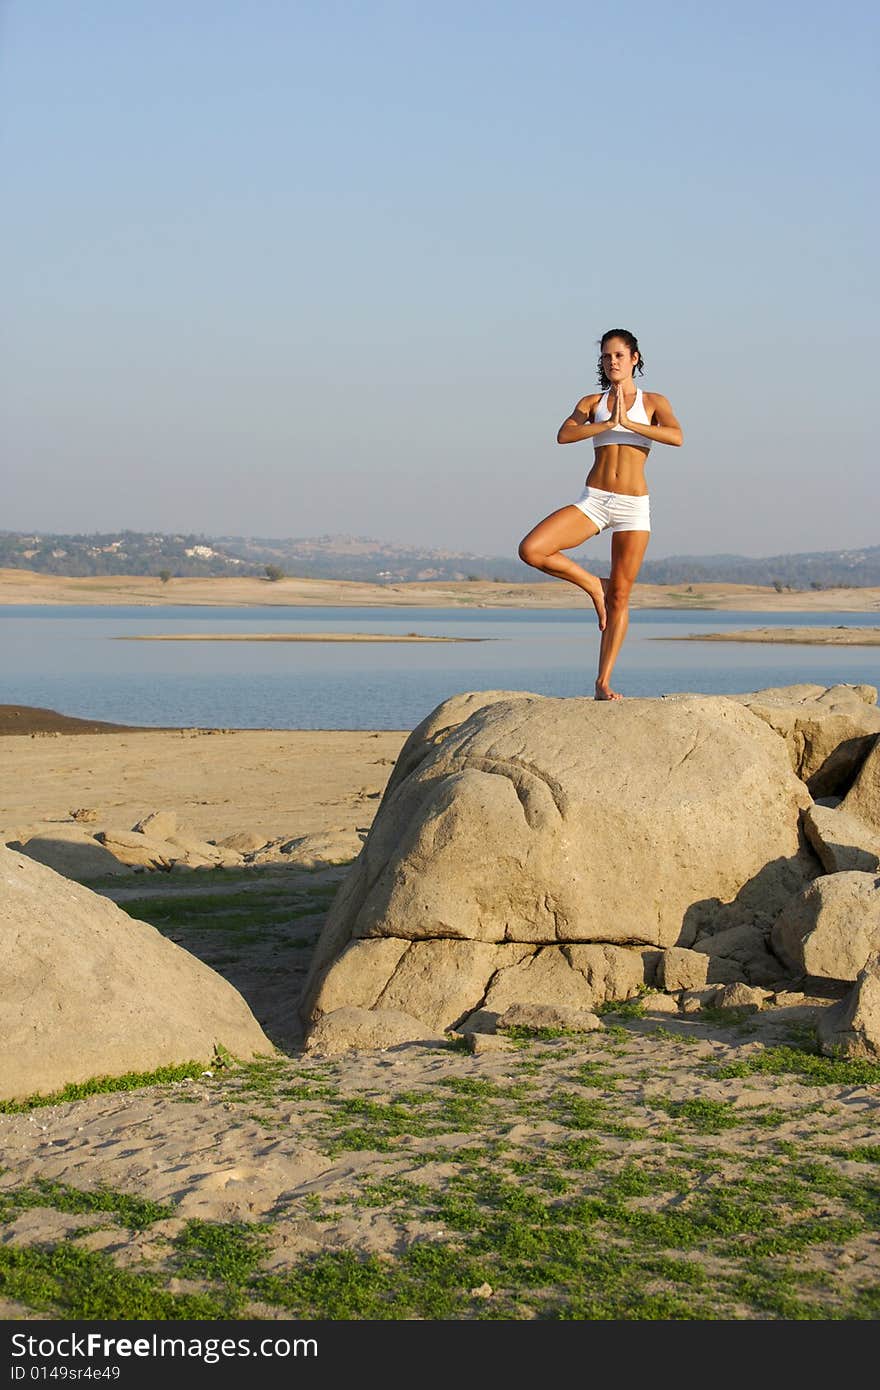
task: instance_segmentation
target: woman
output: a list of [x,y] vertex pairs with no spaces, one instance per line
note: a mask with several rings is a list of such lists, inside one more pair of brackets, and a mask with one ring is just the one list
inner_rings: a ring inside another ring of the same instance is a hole
[[[584,396],[558,430],[557,440],[561,445],[591,438],[595,448],[594,462],[579,500],[550,514],[525,537],[519,547],[520,558],[533,567],[568,581],[589,593],[598,615],[601,640],[595,699],[616,701],[622,698],[610,685],[612,671],[627,630],[629,596],[644,557],[650,534],[649,497],[643,470],[653,442],[679,446],[682,442],[682,430],[666,397],[640,390],[635,386],[634,371],[643,372],[644,364],[636,338],[628,330],[616,329],[606,332],[600,342],[599,379],[605,391]],[[608,580],[599,578],[562,553],[609,527],[612,531],[611,570]]]

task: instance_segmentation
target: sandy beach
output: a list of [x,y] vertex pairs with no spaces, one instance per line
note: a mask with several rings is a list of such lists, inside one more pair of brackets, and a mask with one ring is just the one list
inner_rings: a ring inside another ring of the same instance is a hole
[[[877,1317],[880,1240],[863,1206],[876,1169],[880,1067],[830,1063],[813,1055],[808,1039],[834,988],[780,997],[759,1015],[671,1017],[635,1002],[607,1013],[601,1033],[492,1040],[493,1048],[472,1056],[452,1039],[324,1059],[304,1053],[296,1001],[311,949],[345,866],[300,870],[273,864],[249,872],[147,873],[97,887],[227,976],[243,994],[278,1051],[246,1067],[225,1059],[41,1104],[0,1107],[0,1318],[72,1317],[282,1320],[292,1318],[768,1318]],[[72,732],[86,721],[8,706],[0,748],[0,829],[6,842],[70,825],[75,807],[95,811],[90,827],[127,827],[152,810],[171,809],[202,838],[252,829],[269,836],[367,830],[406,732],[131,730]],[[252,906],[240,936],[227,925],[222,895]]]
[[[179,578],[164,584],[157,578],[138,576],[71,578],[8,568],[0,570],[0,602],[12,605],[35,604],[174,605],[244,606],[257,605],[304,606],[523,607],[536,608],[581,606],[571,586],[561,581],[510,584],[485,581],[385,584],[293,578],[271,581],[259,578]],[[635,584],[631,600],[633,608],[728,609],[751,611],[880,611],[880,588],[840,588],[779,593],[773,587],[725,584],[657,585]]]
[[679,637],[658,637],[649,640],[668,641],[739,642],[807,645],[862,646],[880,646],[880,628],[814,627],[790,628],[774,627],[749,630],[702,634],[686,634]]

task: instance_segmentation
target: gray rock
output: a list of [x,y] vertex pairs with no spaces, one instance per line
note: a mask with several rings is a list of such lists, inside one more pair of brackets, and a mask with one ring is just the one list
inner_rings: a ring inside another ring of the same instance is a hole
[[772,930],[773,951],[798,974],[840,980],[854,980],[872,951],[880,947],[880,878],[875,874],[851,871],[820,877],[792,899],[780,915]]
[[2,848],[0,852],[0,1099],[21,1099],[101,1076],[118,1076],[191,1061],[209,1063],[218,1043],[242,1060],[275,1052],[241,995],[225,979],[144,922],[134,920],[113,903],[24,856]]
[[817,804],[804,810],[804,826],[807,837],[818,855],[826,873],[853,871],[876,872],[880,867],[880,830],[876,831],[852,814],[841,808],[830,809]]

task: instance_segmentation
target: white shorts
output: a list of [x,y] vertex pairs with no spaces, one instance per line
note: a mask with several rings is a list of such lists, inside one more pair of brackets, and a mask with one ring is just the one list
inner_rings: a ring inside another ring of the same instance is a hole
[[597,525],[600,531],[610,528],[612,532],[639,531],[650,532],[650,500],[648,495],[618,494],[597,489],[587,486],[580,498],[573,505]]

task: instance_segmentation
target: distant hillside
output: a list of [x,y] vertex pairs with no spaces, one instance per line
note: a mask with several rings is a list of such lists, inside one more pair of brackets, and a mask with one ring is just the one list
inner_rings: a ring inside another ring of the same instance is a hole
[[[74,577],[129,574],[180,577],[265,574],[267,565],[292,576],[385,583],[486,579],[510,582],[533,581],[540,576],[516,558],[393,545],[363,537],[328,535],[315,538],[211,537],[201,534],[120,532],[96,534],[0,532],[0,566]],[[880,586],[880,545],[858,550],[805,553],[755,559],[736,555],[678,556],[645,562],[640,575],[642,582],[662,584],[735,582],[791,589]]]
[[796,589],[836,587],[880,587],[880,545],[859,550],[804,553],[757,558],[729,555],[697,556],[679,556],[645,562],[639,578],[648,583],[723,582],[777,586]]

